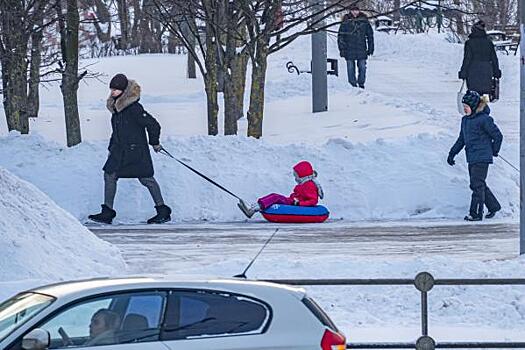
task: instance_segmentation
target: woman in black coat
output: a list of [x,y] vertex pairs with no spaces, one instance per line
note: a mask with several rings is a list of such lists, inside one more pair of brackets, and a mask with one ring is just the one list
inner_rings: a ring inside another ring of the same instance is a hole
[[154,177],[154,171],[148,143],[158,152],[162,149],[159,141],[161,126],[142,106],[139,102],[141,89],[137,82],[130,80],[123,74],[117,74],[110,82],[111,93],[106,104],[108,109],[112,114],[111,122],[112,126],[112,133],[108,149],[109,155],[104,167],[104,202],[101,213],[89,216],[90,220],[110,224],[116,215],[113,205],[117,187],[117,179],[122,178],[137,178],[149,191],[155,203],[157,215],[149,219],[147,223],[163,223],[170,220],[171,209],[165,205],[161,193],[160,188]]
[[501,72],[496,52],[493,43],[487,36],[485,29],[485,25],[483,21],[478,21],[473,27],[468,39],[465,44],[464,51],[464,57],[462,66],[459,72],[459,78],[467,81],[468,90],[475,91],[482,95],[491,93],[492,87],[492,78],[501,78]]

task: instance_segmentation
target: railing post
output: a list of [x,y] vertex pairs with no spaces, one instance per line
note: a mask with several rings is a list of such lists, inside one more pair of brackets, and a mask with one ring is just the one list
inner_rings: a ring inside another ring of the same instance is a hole
[[435,282],[433,277],[430,273],[426,272],[421,272],[415,277],[414,284],[417,290],[421,292],[421,332],[423,337],[428,336],[428,293],[433,287]]
[[422,336],[428,336],[428,303],[427,292],[422,291],[421,294],[421,332]]

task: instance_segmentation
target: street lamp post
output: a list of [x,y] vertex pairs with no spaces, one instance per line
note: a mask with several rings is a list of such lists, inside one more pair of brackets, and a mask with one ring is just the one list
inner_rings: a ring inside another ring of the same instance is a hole
[[[312,59],[311,63],[312,83],[312,109],[314,113],[320,112],[324,112],[328,110],[328,98],[327,75],[327,33],[325,30],[321,30],[312,34]],[[325,7],[325,0],[311,0],[310,3],[312,12],[322,16],[322,12]],[[320,21],[315,27],[320,28],[324,26],[324,21]]]
[[519,0],[520,2],[520,34],[520,255],[525,253],[525,205],[523,196],[525,196],[525,0]]

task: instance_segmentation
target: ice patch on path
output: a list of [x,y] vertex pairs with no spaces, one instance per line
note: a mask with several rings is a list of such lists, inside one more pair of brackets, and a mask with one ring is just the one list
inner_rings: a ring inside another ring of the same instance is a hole
[[126,266],[117,248],[99,239],[82,225],[71,215],[57,205],[46,195],[33,185],[17,177],[5,169],[0,167],[0,246],[0,299],[6,298],[11,291],[20,290],[21,286],[27,287],[49,282],[115,274],[126,270]]
[[[355,143],[343,138],[334,138],[322,145],[293,144],[285,145],[274,145],[261,140],[239,137],[214,137],[168,138],[162,142],[170,152],[248,201],[255,201],[257,197],[273,192],[288,194],[293,188],[292,165],[303,159],[311,161],[317,171],[325,192],[324,204],[331,210],[331,219],[343,219],[352,221],[426,219],[461,219],[467,212],[470,199],[468,172],[463,153],[456,158],[457,166],[451,167],[446,164],[446,155],[455,138],[445,134],[437,135],[422,134],[397,140],[378,140],[365,143]],[[107,156],[107,142],[86,142],[74,148],[65,148],[34,135],[22,136],[13,133],[0,139],[0,165],[22,178],[34,184],[52,198],[56,203],[79,219],[85,220],[88,214],[99,211],[103,198],[103,177],[102,168]],[[177,221],[236,221],[245,220],[234,199],[170,159],[159,154],[152,154],[156,172],[166,203],[173,208],[173,218]],[[142,222],[155,213],[153,203],[147,190],[136,179],[121,179],[119,185],[115,206],[117,213],[117,222],[136,223]],[[497,159],[489,172],[488,184],[502,203],[503,208],[499,217],[514,221],[519,214],[519,175],[511,168]]]

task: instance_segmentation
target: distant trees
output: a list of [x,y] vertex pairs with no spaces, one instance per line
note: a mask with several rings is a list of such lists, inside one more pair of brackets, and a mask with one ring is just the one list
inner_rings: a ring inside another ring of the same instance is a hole
[[[207,102],[208,135],[218,135],[219,95],[224,99],[224,133],[231,136],[238,133],[238,120],[246,114],[248,121],[248,136],[258,138],[262,136],[267,65],[269,57],[302,36],[336,25],[342,12],[346,12],[349,6],[355,4],[375,15],[386,13],[398,18],[403,7],[424,3],[455,10],[446,13],[450,28],[461,36],[468,32],[468,27],[479,18],[484,19],[489,28],[518,23],[518,0],[326,0],[324,9],[314,9],[310,0],[77,0],[2,0],[0,4],[0,57],[3,105],[9,130],[17,130],[23,133],[29,133],[29,118],[37,118],[39,110],[39,85],[59,80],[63,98],[68,146],[81,143],[80,122],[77,98],[78,85],[81,79],[94,76],[80,67],[79,58],[144,53],[181,52],[181,46],[188,54],[188,78],[196,78],[198,70],[204,79]],[[251,83],[247,87],[247,73],[251,74]],[[250,103],[245,107],[245,96]]]
[[40,58],[42,34],[44,27],[44,20],[50,9],[46,1],[42,0],[25,1],[9,0],[0,1],[0,63],[2,67],[2,86],[3,104],[9,130],[16,130],[27,135],[29,131],[29,117],[38,114],[38,82],[40,74]]
[[251,84],[249,88],[249,104],[247,113],[248,127],[247,136],[258,138],[262,136],[266,77],[268,56],[282,49],[301,36],[315,32],[318,24],[345,10],[349,0],[333,0],[323,9],[315,11],[311,1],[281,0],[259,0],[255,1],[239,0],[154,0],[159,12],[161,20],[169,30],[179,38],[195,61],[204,79],[208,108],[208,134],[215,136],[218,132],[218,93],[223,92],[225,121],[224,128],[226,135],[237,134],[237,121],[244,113],[244,100],[248,68],[251,64]]

